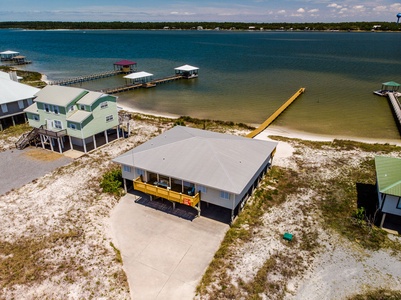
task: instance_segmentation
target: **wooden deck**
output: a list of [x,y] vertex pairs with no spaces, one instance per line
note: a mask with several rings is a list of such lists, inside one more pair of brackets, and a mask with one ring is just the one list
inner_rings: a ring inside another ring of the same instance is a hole
[[300,88],[296,93],[281,106],[263,123],[257,128],[246,136],[246,137],[253,138],[267,128],[277,117],[305,91],[305,88]]

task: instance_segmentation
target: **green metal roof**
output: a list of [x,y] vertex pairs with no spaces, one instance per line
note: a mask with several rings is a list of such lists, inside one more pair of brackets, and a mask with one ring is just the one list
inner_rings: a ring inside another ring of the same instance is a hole
[[382,83],[382,85],[387,86],[395,87],[399,87],[401,86],[400,84],[393,81],[389,81],[389,82]]
[[399,158],[388,157],[380,156],[375,157],[375,161],[377,180],[379,191],[382,193],[396,196],[401,197],[401,159]]

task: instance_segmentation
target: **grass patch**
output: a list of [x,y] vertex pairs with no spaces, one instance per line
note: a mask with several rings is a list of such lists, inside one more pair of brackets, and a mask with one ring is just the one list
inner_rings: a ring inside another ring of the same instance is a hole
[[[46,260],[46,259],[43,255],[43,251],[56,246],[58,241],[62,242],[62,243],[69,239],[80,237],[80,231],[72,231],[64,233],[56,233],[44,238],[35,240],[26,238],[21,238],[12,243],[3,241],[0,241],[0,246],[2,256],[0,259],[0,285],[3,288],[17,284],[28,284],[34,282],[39,282],[63,271],[63,263],[58,267],[56,267]],[[70,269],[74,269],[75,262],[69,261],[64,264]]]
[[12,137],[19,137],[23,134],[33,129],[27,124],[29,123],[23,123],[25,124],[20,124],[15,126],[11,126],[3,130],[0,135],[0,139],[5,140]]
[[111,241],[110,244],[110,245],[113,249],[115,253],[116,257],[116,259],[115,257],[116,261],[122,264],[123,262],[120,250],[117,248],[115,246]]
[[378,290],[367,291],[369,292],[363,294],[359,294],[346,298],[349,300],[396,300],[401,299],[401,292],[399,291],[395,291],[383,289],[376,289]]
[[[225,270],[230,268],[230,259],[234,254],[237,248],[251,239],[254,233],[254,229],[263,225],[261,217],[272,207],[277,206],[284,202],[288,196],[307,186],[307,182],[298,179],[298,173],[292,170],[281,168],[274,166],[266,176],[258,189],[254,192],[253,196],[227,232],[219,248],[196,289],[198,294],[210,293],[206,289],[211,286],[212,282],[219,280],[220,286],[225,287],[218,291],[214,291],[220,297],[226,298],[235,293],[235,287],[230,283],[230,279]],[[256,286],[254,290],[260,290]],[[267,265],[262,268],[267,269]],[[265,264],[270,265],[267,261]],[[259,270],[263,273],[265,271]]]

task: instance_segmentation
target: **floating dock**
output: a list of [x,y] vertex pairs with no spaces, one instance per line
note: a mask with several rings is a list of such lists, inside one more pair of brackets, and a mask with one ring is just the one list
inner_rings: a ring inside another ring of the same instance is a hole
[[305,92],[305,88],[300,88],[297,92],[280,107],[263,123],[257,128],[246,136],[246,137],[253,138],[267,128],[284,110],[298,98],[301,94]]

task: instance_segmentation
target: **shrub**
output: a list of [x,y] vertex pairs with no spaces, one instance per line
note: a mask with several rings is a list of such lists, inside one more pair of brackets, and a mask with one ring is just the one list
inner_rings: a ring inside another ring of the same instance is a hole
[[111,194],[117,196],[121,196],[123,192],[122,187],[122,174],[121,169],[120,167],[112,169],[104,174],[101,182],[100,185],[103,190],[103,192]]

